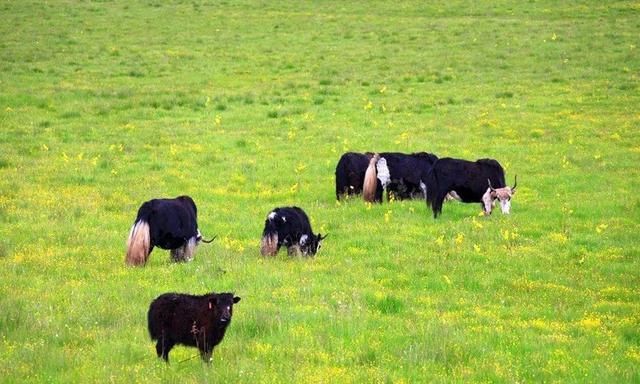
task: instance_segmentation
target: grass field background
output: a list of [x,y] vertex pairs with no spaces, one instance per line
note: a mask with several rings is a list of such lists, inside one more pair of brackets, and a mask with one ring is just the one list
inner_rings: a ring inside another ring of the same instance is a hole
[[[456,1],[434,4],[417,1],[398,2],[248,1],[0,1],[0,382],[224,382],[239,383],[590,382],[640,382],[640,200],[638,196],[640,152],[640,5],[631,1]],[[511,215],[478,216],[479,204],[446,203],[441,217],[434,221],[423,200],[368,205],[357,199],[335,202],[334,167],[344,151],[429,151],[441,157],[495,158],[504,166],[509,184],[519,175]],[[151,299],[167,291],[194,293],[232,291],[242,297],[224,341],[216,349],[211,367],[199,362],[195,349],[175,348],[169,366],[157,359],[146,329],[146,312]],[[214,244],[201,246],[190,264],[172,264],[166,251],[154,250],[146,268],[124,267],[125,241],[139,206],[147,199],[190,194],[198,204],[200,228],[205,236],[219,235]],[[308,211],[315,231],[330,234],[314,259],[259,257],[259,242],[265,216],[273,207],[296,204]]]

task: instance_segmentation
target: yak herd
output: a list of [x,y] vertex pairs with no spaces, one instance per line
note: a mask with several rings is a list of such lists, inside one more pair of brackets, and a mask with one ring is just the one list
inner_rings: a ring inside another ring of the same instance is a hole
[[[516,190],[517,178],[512,188],[506,185],[503,167],[494,159],[482,159],[472,161],[450,158],[439,158],[434,154],[423,152],[409,154],[399,153],[348,152],[342,155],[336,167],[335,176],[336,200],[355,195],[361,195],[365,201],[382,203],[385,190],[388,200],[424,198],[436,219],[442,212],[443,201],[453,199],[468,203],[480,203],[485,214],[489,216],[495,203],[499,202],[502,212],[508,214],[510,210],[510,201]],[[148,312],[148,329],[151,339],[157,342],[156,347],[157,355],[168,362],[169,351],[177,344],[196,347],[204,361],[209,362],[214,347],[221,342],[231,321],[233,305],[241,300],[232,293],[212,293],[199,296],[177,293],[164,293],[151,302]],[[153,199],[142,204],[129,233],[125,263],[130,266],[145,266],[154,247],[169,250],[172,262],[184,262],[192,260],[197,245],[201,242],[209,243],[216,239],[204,240],[198,228],[196,203],[188,195],[175,198]],[[275,256],[283,245],[290,255],[315,256],[327,235],[314,234],[308,216],[300,207],[276,207],[267,214],[259,252],[264,256]]]

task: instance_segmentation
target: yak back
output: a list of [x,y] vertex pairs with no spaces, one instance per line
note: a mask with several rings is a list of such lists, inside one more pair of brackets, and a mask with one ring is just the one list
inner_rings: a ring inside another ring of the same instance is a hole
[[385,158],[387,163],[392,180],[404,180],[404,182],[417,186],[419,186],[423,173],[430,171],[433,165],[438,158],[434,155],[429,153],[423,152],[408,154],[393,152],[387,153],[380,153],[380,157]]

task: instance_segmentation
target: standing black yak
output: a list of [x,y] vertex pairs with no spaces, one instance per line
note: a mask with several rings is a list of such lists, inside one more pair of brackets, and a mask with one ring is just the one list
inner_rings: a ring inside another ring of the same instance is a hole
[[465,160],[449,158],[442,158],[435,163],[431,171],[423,177],[427,187],[426,203],[432,210],[435,219],[442,211],[442,206],[446,196],[449,192],[454,191],[461,202],[480,202],[485,215],[491,214],[492,207],[496,200],[500,201],[502,212],[508,214],[510,210],[510,202],[512,195],[516,192],[517,178],[513,187],[506,186],[503,167],[494,159],[480,159],[474,162]]
[[430,171],[433,165],[438,159],[434,154],[423,152],[409,154],[397,153],[383,153],[375,154],[369,162],[363,186],[363,196],[365,201],[374,202],[381,202],[383,189],[387,190],[387,198],[403,199],[420,198],[425,198],[425,186],[422,182],[422,177],[425,173]]
[[300,253],[305,256],[309,255],[313,256],[317,253],[321,246],[322,240],[327,237],[320,234],[314,235],[307,215],[301,208],[293,206],[276,208],[269,213],[266,219],[261,242],[261,255],[275,256],[283,244],[288,250],[288,254],[292,255]]
[[151,252],[155,246],[165,249],[171,250],[171,258],[174,262],[191,260],[196,247],[200,241],[210,243],[213,239],[207,241],[202,239],[197,223],[197,207],[190,196],[180,196],[174,199],[153,199],[142,204],[138,211],[137,217],[131,229],[127,242],[126,264],[134,266],[145,265]]
[[200,296],[175,293],[165,293],[156,298],[150,305],[148,313],[148,328],[151,339],[156,342],[156,354],[167,362],[169,353],[174,346],[178,344],[198,348],[202,359],[210,363],[213,348],[221,342],[231,321],[233,310],[233,304],[238,303],[241,299],[232,293],[212,293]]

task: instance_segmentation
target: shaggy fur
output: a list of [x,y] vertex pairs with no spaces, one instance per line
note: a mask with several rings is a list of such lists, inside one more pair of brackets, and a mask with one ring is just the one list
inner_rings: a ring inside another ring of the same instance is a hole
[[375,154],[369,161],[368,167],[367,167],[363,184],[363,199],[368,202],[374,202],[376,198],[376,190],[378,185],[378,181],[376,175],[377,173],[377,169],[376,165],[380,158],[378,154]]
[[156,354],[168,363],[170,350],[176,345],[184,345],[198,348],[202,359],[206,362],[210,362],[213,350],[223,339],[227,328],[230,324],[233,312],[233,304],[238,303],[241,299],[232,293],[212,293],[200,296],[175,293],[165,293],[156,298],[150,305],[148,313],[148,328],[151,339],[156,342]]
[[132,227],[127,242],[127,246],[126,263],[129,265],[143,265],[147,262],[150,251],[150,237],[149,224],[145,221],[137,221]]

